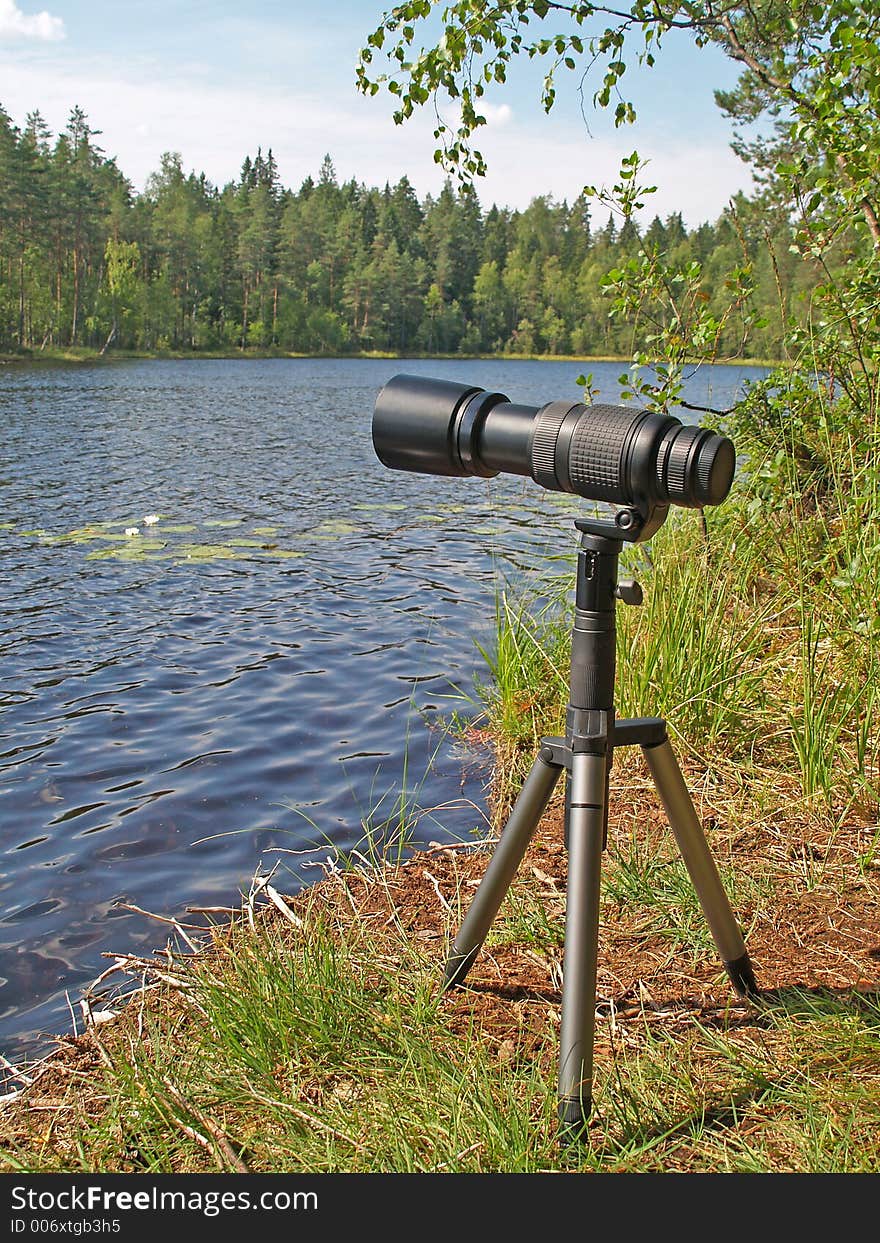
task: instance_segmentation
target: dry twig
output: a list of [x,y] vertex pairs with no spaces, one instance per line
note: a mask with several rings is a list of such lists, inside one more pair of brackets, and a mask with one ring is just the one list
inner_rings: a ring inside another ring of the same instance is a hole
[[169,1094],[178,1106],[193,1116],[208,1133],[208,1136],[201,1134],[169,1110],[171,1118],[188,1136],[213,1152],[215,1159],[222,1158],[219,1162],[222,1166],[224,1162],[237,1173],[250,1173],[247,1165],[235,1152],[227,1137],[220,1127],[197,1107],[186,1100],[166,1075],[162,1077],[162,1082]]
[[[148,911],[134,904],[124,903],[119,905],[119,909],[129,910],[173,927],[193,952],[198,952],[198,947],[187,934],[180,922],[172,918]],[[199,931],[203,931],[196,925],[191,924],[187,927]]]

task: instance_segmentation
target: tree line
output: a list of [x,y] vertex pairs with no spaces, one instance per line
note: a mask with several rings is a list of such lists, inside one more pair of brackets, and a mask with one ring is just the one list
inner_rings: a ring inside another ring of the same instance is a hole
[[[656,254],[667,271],[685,272],[715,327],[714,349],[719,357],[779,356],[785,325],[812,279],[793,258],[788,217],[740,194],[718,220],[687,229],[679,212],[641,228],[584,194],[571,203],[540,195],[524,210],[481,206],[474,189],[448,181],[438,195],[419,198],[407,177],[381,189],[338,179],[330,156],[295,191],[282,186],[272,149],[244,159],[238,179],[220,188],[183,166],[180,154],[167,153],[140,194],[101,147],[84,111],[74,107],[63,132],[54,137],[37,111],[19,128],[0,106],[0,351],[70,348],[194,351],[257,349],[330,354],[359,351],[605,355],[630,354],[650,340],[648,323],[609,314],[608,292],[628,266]],[[748,319],[729,315],[731,270],[747,274],[752,309]],[[661,319],[677,312],[660,297],[654,312]]]

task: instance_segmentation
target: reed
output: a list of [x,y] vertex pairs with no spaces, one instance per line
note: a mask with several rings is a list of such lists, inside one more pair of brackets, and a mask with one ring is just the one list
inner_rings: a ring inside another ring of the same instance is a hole
[[[880,582],[880,544],[869,548],[863,520],[845,507],[851,498],[838,496],[835,522],[825,517],[799,523],[796,512],[772,516],[766,526],[752,491],[744,487],[728,504],[728,511],[705,533],[695,515],[673,516],[652,541],[650,553],[632,548],[625,567],[642,581],[646,598],[641,608],[618,607],[617,710],[621,716],[664,715],[686,756],[751,784],[761,806],[795,800],[819,817],[838,823],[855,809],[870,816],[880,794],[877,741],[880,652],[876,603],[867,584]],[[517,598],[505,593],[498,611],[496,644],[486,655],[493,678],[483,689],[489,728],[500,741],[505,771],[513,767],[507,753],[532,751],[543,734],[560,732],[566,692],[573,578],[566,573],[553,585],[523,586]]]

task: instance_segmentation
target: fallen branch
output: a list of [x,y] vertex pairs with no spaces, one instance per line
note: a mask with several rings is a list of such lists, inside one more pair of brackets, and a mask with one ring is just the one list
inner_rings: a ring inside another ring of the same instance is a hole
[[189,1137],[210,1150],[217,1160],[218,1153],[235,1172],[246,1174],[250,1172],[244,1161],[235,1153],[229,1140],[222,1129],[193,1104],[186,1101],[180,1092],[166,1076],[162,1076],[162,1082],[172,1099],[184,1110],[192,1115],[208,1133],[211,1139],[202,1134],[176,1116],[173,1111],[169,1111],[171,1118]]
[[13,1077],[26,1085],[32,1084],[33,1080],[27,1073],[18,1069],[10,1060],[0,1053],[0,1064],[11,1073]]
[[288,921],[300,930],[304,925],[302,919],[295,914],[274,887],[267,884],[265,888],[266,895],[273,904]]
[[366,1147],[345,1133],[322,1122],[307,1112],[290,1103],[267,1097],[255,1090],[248,1081],[248,1087],[255,1099],[266,1105],[282,1109],[298,1118],[323,1133],[348,1143],[358,1151],[364,1151]]
[[422,874],[432,885],[441,904],[450,914],[454,914],[452,908],[441,892],[438,882],[431,872],[426,869],[422,869]]
[[[198,946],[187,935],[179,921],[144,909],[134,904],[126,903],[121,903],[118,908],[131,911],[171,926],[175,929],[193,952],[199,952]],[[189,924],[190,928],[199,931],[204,931],[196,925]]]
[[417,854],[430,856],[451,853],[458,851],[468,851],[476,853],[498,844],[501,838],[496,837],[470,842],[450,843],[446,844],[431,842],[426,849],[420,850]]

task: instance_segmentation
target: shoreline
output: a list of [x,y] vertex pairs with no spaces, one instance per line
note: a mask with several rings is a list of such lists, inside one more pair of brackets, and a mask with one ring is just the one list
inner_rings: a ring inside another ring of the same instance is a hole
[[[347,359],[370,360],[423,360],[460,361],[479,360],[513,362],[519,361],[540,362],[616,363],[629,367],[633,359],[628,355],[575,355],[553,354],[486,353],[480,354],[365,351],[338,354],[293,352],[261,349],[235,350],[152,351],[118,350],[102,354],[100,350],[81,347],[38,351],[0,352],[0,366],[34,365],[99,364],[127,361],[182,361],[205,360],[252,361],[278,359],[343,360]],[[775,368],[785,365],[782,360],[745,357],[739,359],[711,362],[697,358],[687,361],[686,365]]]

